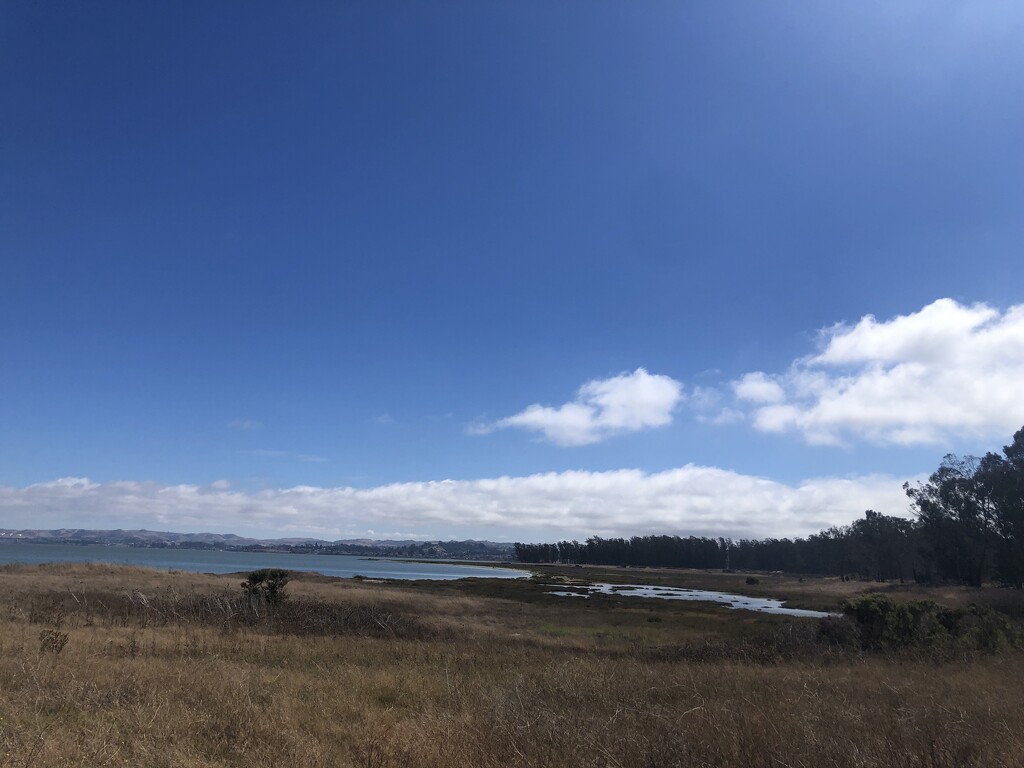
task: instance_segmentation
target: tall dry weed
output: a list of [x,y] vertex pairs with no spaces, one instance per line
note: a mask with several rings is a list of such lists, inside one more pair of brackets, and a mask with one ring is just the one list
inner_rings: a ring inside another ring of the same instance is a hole
[[[728,651],[729,642],[708,643],[703,652],[609,637],[550,637],[529,623],[538,616],[482,599],[471,602],[482,614],[476,626],[466,623],[466,603],[422,594],[419,603],[370,586],[302,594],[293,617],[276,625],[265,619],[225,622],[237,609],[216,579],[200,590],[165,574],[144,590],[109,587],[107,570],[91,581],[87,574],[69,590],[54,589],[54,573],[8,600],[0,616],[0,765],[39,768],[54,766],[360,766],[365,768],[534,767],[651,768],[809,766],[828,768],[1016,768],[1024,762],[1024,657],[1014,652],[955,662],[860,654],[825,658],[792,652],[808,645],[815,624],[768,625],[768,650]],[[60,653],[40,649],[40,632],[67,634]]]

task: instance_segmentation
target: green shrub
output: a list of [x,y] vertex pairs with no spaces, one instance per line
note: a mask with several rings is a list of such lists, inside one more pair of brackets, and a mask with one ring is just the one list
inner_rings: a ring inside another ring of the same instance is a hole
[[818,641],[829,647],[844,650],[853,650],[861,648],[861,641],[857,625],[847,616],[829,616],[819,619],[817,637]]
[[868,650],[885,650],[914,648],[995,651],[1005,647],[1019,647],[1022,641],[1020,628],[1007,617],[986,606],[971,605],[966,608],[954,609],[941,606],[929,600],[900,603],[885,595],[876,593],[861,596],[847,601],[843,609],[845,615],[855,626],[861,647]]
[[251,600],[261,600],[270,605],[277,605],[285,599],[285,588],[289,580],[288,571],[280,569],[263,569],[251,572],[241,586],[243,590]]

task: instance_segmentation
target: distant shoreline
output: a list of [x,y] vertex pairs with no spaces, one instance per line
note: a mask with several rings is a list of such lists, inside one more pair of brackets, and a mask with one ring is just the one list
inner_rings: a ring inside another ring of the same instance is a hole
[[163,570],[218,574],[244,572],[268,568],[320,573],[326,576],[349,578],[359,575],[369,578],[406,580],[447,580],[476,577],[489,578],[524,578],[524,573],[520,569],[487,567],[482,563],[445,561],[440,559],[412,561],[400,558],[362,558],[357,555],[339,554],[335,557],[315,557],[303,552],[256,551],[238,548],[192,548],[186,545],[171,547],[144,547],[105,543],[92,544],[52,542],[44,543],[0,541],[0,564],[27,564],[89,562],[130,565]]
[[417,560],[483,562],[493,563],[511,560],[514,551],[511,543],[468,540],[456,541],[370,540],[364,539],[331,541],[319,539],[253,539],[230,534],[165,532],[144,530],[94,530],[88,529],[22,530],[0,529],[0,543],[52,545],[76,545],[119,546],[146,549],[191,549],[207,551],[360,556]]

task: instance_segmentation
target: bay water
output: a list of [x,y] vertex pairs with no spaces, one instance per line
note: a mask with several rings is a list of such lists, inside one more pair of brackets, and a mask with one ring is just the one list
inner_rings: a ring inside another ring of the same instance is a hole
[[317,572],[329,576],[348,578],[359,575],[369,579],[450,580],[465,578],[524,578],[530,576],[527,572],[508,568],[476,566],[444,562],[421,562],[367,558],[344,555],[327,555],[174,548],[150,548],[110,545],[39,544],[0,542],[0,563],[25,563],[29,564],[87,562],[120,564],[160,569],[219,574],[251,571],[267,568]]

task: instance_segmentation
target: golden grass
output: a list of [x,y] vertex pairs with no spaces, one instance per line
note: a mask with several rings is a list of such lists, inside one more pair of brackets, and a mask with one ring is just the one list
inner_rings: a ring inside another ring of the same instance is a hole
[[[239,578],[155,572],[121,566],[72,566],[0,568],[5,600],[0,603],[0,766],[361,766],[368,768],[531,766],[654,768],[677,766],[903,767],[1020,766],[1024,761],[1024,657],[1016,653],[948,664],[875,658],[747,664],[732,660],[689,662],[663,660],[648,651],[705,634],[727,639],[782,621],[693,604],[624,606],[466,596],[450,585],[404,587],[304,578],[287,586],[291,598],[376,608],[400,615],[424,631],[415,639],[375,636],[356,631],[324,635],[281,634],[262,626],[214,626],[182,616],[168,621],[143,621],[139,612],[102,611],[88,600],[123,607],[126,595],[218,595],[238,592]],[[60,651],[45,645],[46,632],[68,637]]]

